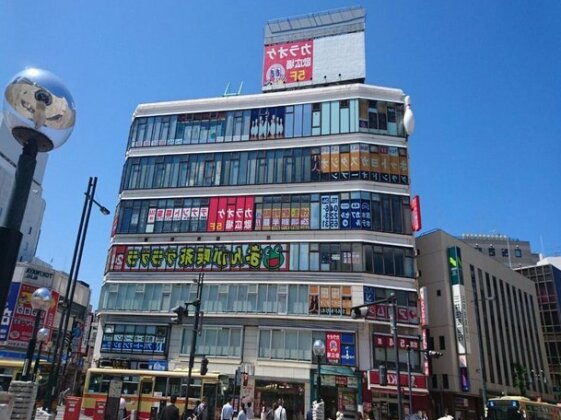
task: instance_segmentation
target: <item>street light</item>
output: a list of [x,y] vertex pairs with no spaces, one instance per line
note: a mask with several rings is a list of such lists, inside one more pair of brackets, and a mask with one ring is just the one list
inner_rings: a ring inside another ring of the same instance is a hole
[[42,287],[35,290],[31,297],[31,305],[36,314],[32,335],[27,350],[22,371],[22,381],[29,381],[32,360],[35,349],[40,322],[42,313],[48,311],[53,301],[51,293],[47,288]]
[[71,267],[67,283],[63,304],[63,309],[59,324],[57,337],[53,351],[52,368],[50,372],[43,407],[44,410],[51,412],[51,406],[58,389],[58,377],[62,359],[64,341],[71,313],[74,295],[82,258],[83,250],[87,233],[91,212],[92,205],[96,204],[102,214],[106,215],[110,214],[109,210],[105,207],[99,204],[95,199],[95,194],[97,183],[97,177],[90,177],[85,195],[84,204],[75,245]]
[[406,346],[407,354],[407,368],[408,380],[409,412],[409,416],[413,415],[413,408],[412,389],[412,385],[411,358],[410,354],[412,350],[421,353],[423,353],[428,360],[435,358],[439,358],[444,354],[437,351],[426,349],[412,349],[409,344]]
[[75,105],[72,97],[60,79],[45,70],[29,68],[15,75],[5,90],[3,111],[7,127],[13,136],[23,147],[16,169],[14,184],[6,211],[5,225],[0,227],[0,294],[0,309],[5,307],[16,264],[22,237],[20,230],[36,165],[37,152],[47,152],[64,144],[72,132],[75,122]]
[[32,378],[33,381],[36,380],[40,363],[40,360],[42,349],[43,344],[47,342],[49,336],[50,330],[44,327],[38,330],[37,335],[37,341],[39,342],[39,346],[36,359],[34,366]]
[[320,371],[321,367],[321,362],[322,358],[325,354],[326,350],[325,344],[321,339],[316,339],[313,344],[312,350],[317,359],[317,371],[316,400],[319,404],[321,397],[321,375]]
[[[188,374],[186,391],[185,406],[183,416],[185,420],[187,416],[191,380],[192,376],[192,371],[194,364],[194,360],[196,352],[197,336],[202,328],[202,322],[199,326],[199,322],[201,315],[200,309],[203,285],[204,281],[204,273],[200,272],[198,278],[199,279],[193,281],[197,284],[196,300],[190,302],[186,302],[183,306],[179,306],[172,309],[172,311],[178,316],[172,317],[172,322],[178,324],[182,323],[184,317],[188,317],[188,307],[192,305],[195,309],[193,329],[190,351],[188,366]],[[206,368],[208,361],[201,364]],[[206,356],[203,356],[203,360],[206,360]]]

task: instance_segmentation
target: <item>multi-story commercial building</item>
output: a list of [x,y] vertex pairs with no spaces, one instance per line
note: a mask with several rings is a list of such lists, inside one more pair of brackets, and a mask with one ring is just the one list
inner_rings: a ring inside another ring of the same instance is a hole
[[437,415],[446,409],[457,418],[478,420],[483,414],[483,396],[518,395],[525,393],[530,397],[553,400],[552,389],[548,384],[536,379],[550,377],[538,308],[539,300],[533,282],[466,243],[440,230],[436,230],[418,237],[416,243],[418,251],[417,262],[420,274],[419,283],[423,300],[422,307],[428,309],[425,324],[428,346],[443,353],[444,357],[432,361],[431,398]]
[[[387,304],[374,306],[367,321],[351,318],[351,307],[397,295],[398,352],[402,386],[406,386],[407,346],[419,349],[419,326],[410,202],[410,187],[407,134],[404,129],[404,91],[358,83],[364,79],[364,12],[360,8],[290,20],[299,30],[292,34],[280,20],[267,25],[262,94],[143,104],[134,111],[121,183],[120,198],[98,311],[99,324],[94,358],[100,366],[124,363],[131,368],[148,368],[153,360],[167,361],[169,370],[188,367],[192,327],[170,323],[173,307],[195,299],[197,272],[205,273],[202,300],[204,326],[197,345],[197,367],[202,353],[210,360],[209,369],[232,377],[240,364],[250,374],[243,395],[257,407],[283,397],[289,418],[301,417],[315,396],[316,359],[312,356],[312,344],[317,338],[326,342],[327,352],[321,367],[322,395],[331,419],[339,409],[351,417],[359,409],[372,410],[374,417],[397,416],[396,367]],[[412,360],[415,407],[427,409],[427,386],[416,351]],[[379,386],[378,365],[388,366],[390,387]],[[335,25],[319,25],[322,19]]]
[[479,251],[500,262],[513,269],[536,264],[540,258],[539,254],[532,252],[530,242],[508,237],[507,235],[495,234],[463,234],[459,239],[469,244]]
[[[31,262],[35,254],[40,234],[43,216],[46,204],[42,196],[43,189],[42,184],[48,158],[48,153],[39,153],[37,157],[37,162],[26,208],[22,222],[21,231],[23,236],[18,256],[18,261],[22,261]],[[0,226],[6,216],[6,211],[11,195],[14,183],[17,163],[22,150],[21,145],[14,139],[9,130],[3,121],[3,116],[0,112]]]
[[[557,400],[561,400],[561,310],[560,306],[561,300],[561,270],[554,262],[547,258],[538,262],[537,265],[520,268],[515,271],[532,280],[535,284],[537,296],[537,302],[540,313],[543,335],[546,347],[547,361],[551,377],[550,382]],[[534,371],[535,375],[534,379],[540,381],[547,381],[550,379],[545,377],[541,371]]]

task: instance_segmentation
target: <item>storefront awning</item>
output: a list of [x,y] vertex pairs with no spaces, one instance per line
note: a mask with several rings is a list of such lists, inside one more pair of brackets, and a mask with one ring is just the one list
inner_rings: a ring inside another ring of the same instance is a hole
[[321,365],[320,367],[320,371],[321,375],[327,375],[344,376],[353,377],[357,376],[353,370],[353,369],[347,366],[337,366],[325,365]]
[[[397,394],[397,390],[395,386],[387,386],[371,385],[369,389],[373,392],[378,392],[388,394],[393,394],[391,395]],[[420,388],[412,388],[412,396],[427,396],[429,393],[428,389]],[[408,395],[409,391],[407,387],[402,387],[401,389],[402,395]]]

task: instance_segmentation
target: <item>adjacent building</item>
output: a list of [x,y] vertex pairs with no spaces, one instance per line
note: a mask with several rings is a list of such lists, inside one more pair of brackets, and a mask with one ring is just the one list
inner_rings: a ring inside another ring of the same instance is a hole
[[[18,263],[16,267],[3,317],[0,326],[0,384],[5,390],[12,378],[21,370],[21,365],[7,362],[23,362],[33,331],[35,314],[31,306],[31,296],[36,289],[43,287],[50,289],[53,299],[51,307],[42,317],[41,324],[51,331],[47,343],[43,346],[41,359],[45,361],[41,367],[42,377],[39,382],[43,385],[46,380],[46,375],[50,370],[54,348],[59,332],[60,319],[64,310],[68,303],[64,299],[68,285],[68,274],[54,269],[49,265],[35,258],[33,262]],[[85,368],[84,359],[88,352],[87,335],[89,331],[91,307],[89,304],[91,293],[89,285],[82,281],[77,281],[68,326],[61,348],[64,373],[60,379],[62,389],[70,388],[74,392],[79,392],[83,373]],[[16,366],[17,370],[11,370],[6,366]]]
[[528,241],[508,237],[507,235],[497,234],[463,234],[459,239],[469,244],[479,251],[500,262],[506,265],[510,268],[514,269],[536,264],[540,258],[539,254],[532,252],[530,242]]
[[454,237],[441,230],[436,230],[418,237],[416,243],[418,254],[419,283],[423,299],[422,306],[428,312],[424,324],[428,347],[444,353],[443,357],[432,361],[432,376],[430,382],[432,404],[437,414],[441,414],[446,409],[457,418],[478,420],[483,414],[483,396],[491,397],[503,394],[518,395],[525,392],[529,397],[553,400],[549,369],[539,310],[539,306],[543,297],[537,295],[533,282],[465,242]]
[[547,360],[551,377],[545,377],[541,371],[535,371],[537,381],[549,381],[555,396],[556,400],[561,400],[561,311],[560,307],[561,299],[561,271],[559,263],[559,257],[555,258],[547,258],[539,261],[536,265],[520,268],[515,271],[532,280],[535,284],[537,298],[537,302],[539,309],[543,335],[546,348]]
[[[313,340],[322,339],[328,349],[321,366],[322,396],[331,419],[339,409],[351,418],[359,410],[371,411],[375,419],[397,415],[395,344],[399,347],[400,384],[407,385],[407,346],[420,349],[414,238],[411,224],[408,137],[404,129],[405,95],[402,90],[365,84],[364,9],[353,8],[267,23],[264,51],[263,94],[141,104],[135,109],[126,152],[117,211],[98,311],[99,323],[94,358],[98,365],[148,369],[157,361],[166,361],[168,369],[186,368],[190,349],[192,326],[171,324],[172,308],[195,299],[197,274],[204,273],[202,300],[204,324],[197,346],[197,367],[202,353],[210,360],[209,369],[232,377],[240,365],[247,374],[242,395],[256,407],[282,397],[290,419],[303,415],[315,396],[317,365],[312,353]],[[388,305],[372,306],[367,320],[353,320],[351,307],[388,298],[393,292],[397,297],[398,344],[391,337]],[[414,352],[411,365],[415,407],[428,409],[428,391],[418,352]],[[378,365],[387,365],[389,386],[379,385]]]

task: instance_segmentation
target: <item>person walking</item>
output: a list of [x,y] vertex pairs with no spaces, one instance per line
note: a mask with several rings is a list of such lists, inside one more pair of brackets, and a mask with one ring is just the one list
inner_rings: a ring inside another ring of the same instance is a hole
[[170,399],[170,404],[165,407],[164,407],[159,416],[159,420],[179,420],[180,416],[179,414],[179,410],[176,405],[175,406],[177,400],[177,396],[173,395]]
[[221,420],[232,420],[234,412],[232,404],[233,400],[234,399],[230,398],[223,407],[221,413]]
[[286,414],[286,410],[283,406],[284,403],[282,399],[279,399],[277,403],[278,407],[275,409],[274,414],[274,420],[287,420]]
[[202,400],[195,410],[195,413],[197,420],[208,420],[208,407],[206,397],[203,397]]
[[119,403],[118,420],[122,420],[125,419],[126,415],[127,415],[126,410],[127,403],[125,399],[126,398],[121,397]]
[[249,401],[246,405],[246,412],[248,420],[253,420],[254,418],[254,412],[252,407],[252,403],[250,402]]
[[247,420],[247,418],[246,407],[244,403],[241,403],[241,408],[239,412],[238,413],[237,420]]

